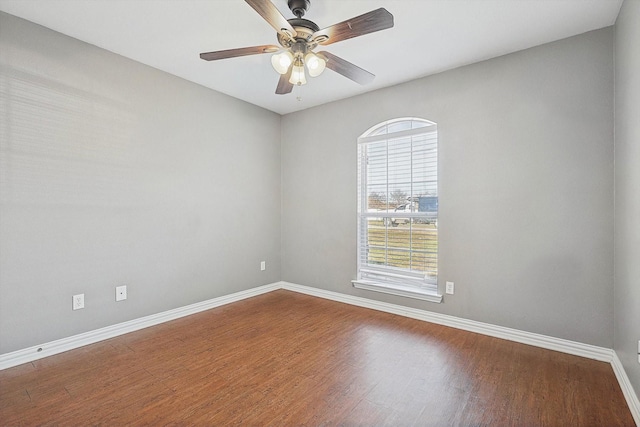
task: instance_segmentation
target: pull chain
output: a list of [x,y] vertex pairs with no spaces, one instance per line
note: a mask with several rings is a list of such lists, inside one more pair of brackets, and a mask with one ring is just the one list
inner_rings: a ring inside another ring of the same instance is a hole
[[302,97],[302,85],[295,85],[294,89],[296,92],[296,100],[299,102],[301,102],[303,98]]

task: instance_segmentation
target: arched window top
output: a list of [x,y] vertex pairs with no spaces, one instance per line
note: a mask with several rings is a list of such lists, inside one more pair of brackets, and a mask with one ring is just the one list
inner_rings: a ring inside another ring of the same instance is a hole
[[436,130],[436,123],[424,119],[412,117],[405,117],[388,120],[375,125],[363,133],[360,138],[365,138],[383,135],[387,135],[419,129],[425,131],[430,127],[434,130]]

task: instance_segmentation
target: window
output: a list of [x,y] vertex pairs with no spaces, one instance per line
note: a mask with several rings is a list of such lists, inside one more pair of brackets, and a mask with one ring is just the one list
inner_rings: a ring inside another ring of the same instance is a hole
[[353,283],[355,287],[440,302],[441,298],[437,291],[438,233],[437,128],[436,123],[416,118],[403,118],[388,121],[375,126],[363,134],[358,140],[358,278]]

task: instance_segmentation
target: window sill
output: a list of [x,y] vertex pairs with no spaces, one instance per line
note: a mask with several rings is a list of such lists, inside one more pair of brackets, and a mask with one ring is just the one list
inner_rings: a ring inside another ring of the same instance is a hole
[[442,295],[439,295],[430,290],[424,289],[420,289],[413,287],[394,284],[390,284],[361,280],[352,280],[352,283],[355,288],[390,294],[410,298],[418,299],[436,303],[441,303],[443,298]]

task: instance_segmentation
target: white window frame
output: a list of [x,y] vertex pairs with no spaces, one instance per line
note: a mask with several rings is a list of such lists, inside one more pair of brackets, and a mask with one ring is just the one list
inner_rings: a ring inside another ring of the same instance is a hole
[[[417,218],[429,219],[431,221],[437,221],[437,212],[397,212],[389,210],[383,211],[369,212],[368,206],[367,169],[367,160],[365,156],[365,148],[366,144],[385,141],[390,144],[395,140],[424,135],[435,136],[437,145],[437,124],[427,120],[410,117],[390,120],[374,126],[358,138],[358,202],[357,279],[352,281],[353,286],[357,288],[440,303],[443,297],[438,292],[437,278],[430,277],[426,274],[401,268],[374,265],[362,262],[366,257],[363,253],[368,246],[368,222],[370,218],[384,218],[384,222],[388,228],[394,219],[402,219],[411,220]],[[395,123],[409,121],[420,123],[420,127],[390,133],[379,134],[378,130]]]

